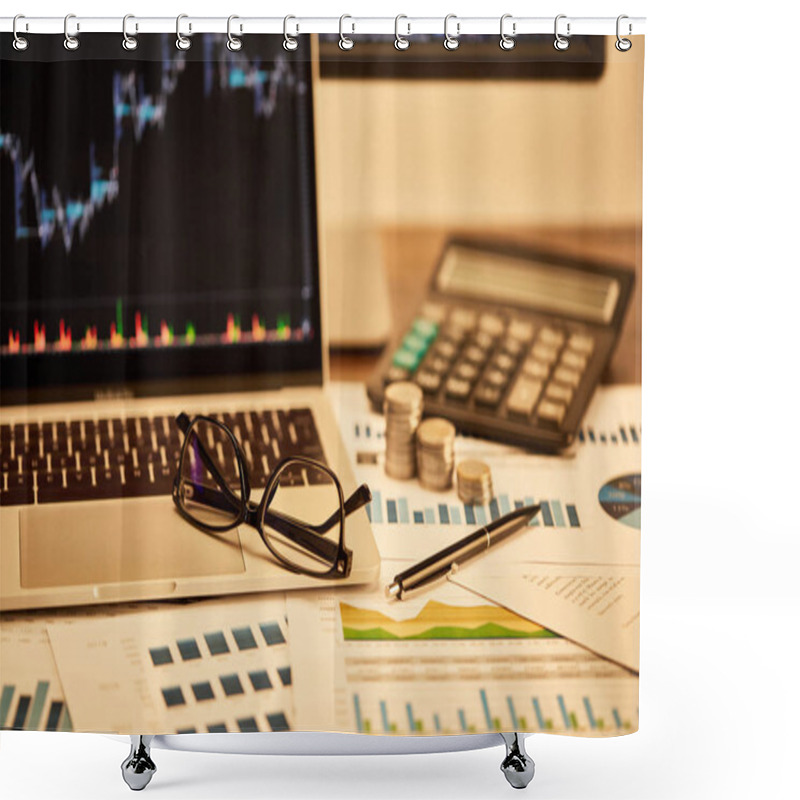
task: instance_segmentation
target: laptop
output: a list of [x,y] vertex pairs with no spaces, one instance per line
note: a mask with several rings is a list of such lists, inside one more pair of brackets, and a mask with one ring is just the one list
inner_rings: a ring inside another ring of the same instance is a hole
[[[190,51],[179,52],[169,38],[148,37],[133,54],[122,53],[117,36],[96,36],[85,42],[79,59],[65,61],[56,36],[33,61],[11,57],[0,76],[2,95],[42,103],[46,113],[30,113],[30,103],[4,103],[0,120],[0,251],[2,272],[0,370],[0,611],[320,587],[325,581],[290,571],[274,560],[255,529],[244,526],[213,536],[196,528],[177,513],[171,495],[182,439],[175,418],[179,413],[216,415],[238,436],[252,468],[253,500],[259,500],[269,472],[283,456],[302,455],[322,461],[338,475],[346,497],[357,485],[325,389],[327,377],[325,285],[319,248],[315,160],[313,42],[305,37],[295,54],[283,51],[281,37],[253,37],[240,54],[227,51],[224,37],[196,36]],[[331,585],[368,583],[378,578],[379,557],[365,508],[347,516],[344,545],[354,553],[350,576]],[[38,90],[58,80],[74,88],[69,103],[56,103]],[[313,505],[317,486],[289,486]]]

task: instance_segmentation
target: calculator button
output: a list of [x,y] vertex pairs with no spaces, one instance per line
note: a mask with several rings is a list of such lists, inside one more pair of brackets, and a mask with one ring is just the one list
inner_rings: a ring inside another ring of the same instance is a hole
[[413,372],[417,367],[421,359],[420,355],[412,352],[401,347],[401,348],[396,351],[393,357],[393,365],[402,369]]
[[531,355],[538,360],[548,363],[552,363],[556,361],[558,354],[557,349],[551,346],[537,342],[533,347],[531,351]]
[[440,324],[443,322],[446,316],[446,307],[438,303],[426,302],[421,309],[421,315],[427,319],[435,323]]
[[507,384],[509,377],[507,373],[497,369],[490,368],[484,375],[484,381],[489,384],[498,388],[502,388]]
[[477,315],[474,311],[464,308],[457,307],[452,310],[448,321],[453,325],[465,329],[472,329],[475,327],[477,319]]
[[474,395],[475,403],[478,405],[490,408],[495,408],[499,405],[502,395],[502,391],[498,388],[484,384],[477,388]]
[[463,354],[466,359],[475,364],[482,365],[487,360],[488,356],[487,351],[475,345],[468,345]]
[[508,336],[526,343],[532,341],[534,334],[534,328],[533,323],[525,320],[515,319],[510,322],[508,329]]
[[512,338],[506,338],[503,342],[501,348],[502,351],[511,357],[516,360],[520,357],[523,350],[523,344],[520,340]]
[[539,331],[538,341],[555,348],[560,348],[563,344],[565,339],[564,334],[550,327],[544,327]]
[[441,374],[427,369],[422,369],[416,374],[415,379],[418,385],[422,388],[424,392],[431,394],[435,394],[441,386],[442,378]]
[[559,384],[549,383],[545,392],[545,397],[550,400],[561,402],[568,406],[571,402],[573,397],[573,390],[567,386],[564,386]]
[[506,406],[509,413],[526,417],[529,416],[542,390],[542,382],[520,377],[517,381],[508,398]]
[[402,342],[402,347],[406,350],[419,355],[420,357],[427,351],[429,343],[423,338],[412,331],[412,332],[407,333]]
[[473,364],[462,360],[455,368],[453,374],[457,378],[468,381],[471,383],[477,379],[479,372],[478,368]]
[[387,371],[384,377],[384,383],[387,384],[398,381],[404,381],[408,379],[410,373],[408,369],[392,364]]
[[452,376],[446,381],[445,390],[447,396],[454,399],[463,400],[467,398],[470,392],[471,384],[467,381]]
[[516,364],[516,360],[506,353],[498,353],[492,361],[494,367],[504,372],[511,372]]
[[559,366],[553,373],[553,380],[571,387],[576,387],[579,385],[581,378],[581,373],[563,366]]
[[588,356],[593,352],[595,343],[593,338],[591,336],[579,334],[572,334],[569,339],[568,343],[570,348]]
[[454,343],[448,340],[438,339],[433,347],[433,352],[440,357],[450,361],[456,356],[458,349]]
[[582,372],[585,370],[587,362],[586,357],[579,353],[570,349],[566,349],[561,356],[561,364],[572,369]]
[[451,342],[456,345],[460,345],[466,337],[466,329],[462,327],[454,325],[448,325],[440,332],[440,337]]
[[479,329],[484,332],[493,337],[498,337],[503,333],[505,326],[504,319],[496,314],[482,314],[479,320]]
[[485,331],[479,331],[474,334],[471,344],[474,344],[483,349],[488,350],[494,346],[495,338]]
[[524,363],[522,369],[523,373],[530,378],[543,379],[547,378],[549,371],[549,365],[534,358],[528,358]]
[[560,425],[566,412],[566,407],[561,403],[551,401],[544,399],[539,405],[537,412],[538,418],[543,421],[555,423]]
[[424,341],[428,344],[434,339],[436,338],[439,328],[438,324],[426,318],[420,317],[415,320],[412,326],[413,332]]
[[450,361],[441,357],[436,355],[432,355],[427,358],[424,365],[425,368],[437,373],[442,374],[447,372],[450,366]]

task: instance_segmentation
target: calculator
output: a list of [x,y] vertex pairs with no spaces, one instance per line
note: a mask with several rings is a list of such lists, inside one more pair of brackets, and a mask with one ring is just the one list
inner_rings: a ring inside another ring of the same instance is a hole
[[384,388],[393,381],[415,381],[424,392],[424,415],[449,418],[461,432],[502,441],[546,452],[556,452],[572,444],[590,399],[616,344],[633,288],[634,272],[623,268],[510,245],[459,238],[450,240],[445,246],[426,299],[398,338],[388,345],[366,388],[374,409],[382,410]]

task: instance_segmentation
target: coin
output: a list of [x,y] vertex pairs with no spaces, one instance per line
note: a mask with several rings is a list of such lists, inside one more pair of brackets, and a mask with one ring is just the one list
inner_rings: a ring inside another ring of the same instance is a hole
[[386,474],[393,478],[405,480],[414,476],[416,472],[416,451],[415,434],[421,418],[423,403],[423,393],[419,386],[410,382],[396,382],[388,385],[384,393],[385,437],[386,446],[384,467]]
[[420,483],[427,488],[439,490],[445,490],[451,488],[454,460],[454,446],[456,430],[452,423],[442,418],[430,418],[421,422],[417,430],[416,441],[417,445],[416,452],[417,470]]
[[471,505],[487,505],[492,498],[493,494],[491,471],[487,463],[474,459],[468,459],[459,463],[456,470],[458,495],[462,502]]

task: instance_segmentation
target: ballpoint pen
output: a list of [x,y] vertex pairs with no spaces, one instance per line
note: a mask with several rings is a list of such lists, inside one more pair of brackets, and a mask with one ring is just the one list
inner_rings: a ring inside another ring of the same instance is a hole
[[385,589],[387,597],[401,600],[407,592],[425,585],[444,576],[464,562],[478,555],[526,526],[540,510],[539,504],[519,508],[495,520],[395,576],[392,583]]

